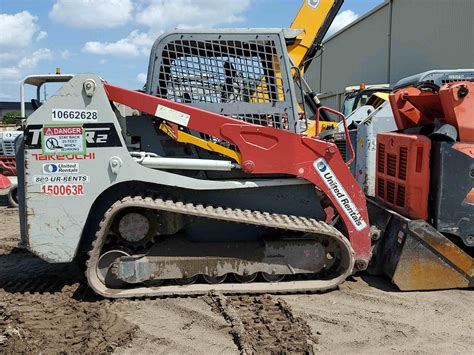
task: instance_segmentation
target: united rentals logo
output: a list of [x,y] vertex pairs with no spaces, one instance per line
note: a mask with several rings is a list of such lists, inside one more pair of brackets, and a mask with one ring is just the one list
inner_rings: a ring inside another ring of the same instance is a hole
[[46,174],[75,174],[79,173],[79,163],[65,162],[67,163],[49,163],[43,164],[43,173]]
[[357,231],[363,230],[367,225],[354,203],[347,193],[344,188],[335,175],[332,170],[324,159],[322,158],[316,160],[313,164],[314,167],[324,182],[329,188],[331,192],[336,199],[338,203],[343,209],[344,213],[350,218],[352,224],[353,224]]

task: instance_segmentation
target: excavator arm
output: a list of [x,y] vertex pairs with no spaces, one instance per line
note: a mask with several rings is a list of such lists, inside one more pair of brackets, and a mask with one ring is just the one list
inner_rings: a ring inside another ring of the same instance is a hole
[[288,46],[288,52],[292,60],[293,64],[299,68],[303,72],[307,69],[316,55],[328,30],[344,1],[342,0],[305,0],[302,5],[291,25],[291,29],[301,29],[304,31],[298,35],[293,43]]
[[[312,112],[316,113],[322,105],[316,95],[311,89],[302,76],[316,56],[318,51],[322,48],[322,42],[329,28],[333,22],[344,1],[342,0],[304,0],[296,16],[291,25],[291,29],[303,31],[295,38],[293,43],[287,45],[288,52],[292,65],[297,68],[298,74],[295,73],[296,81],[300,81],[303,86],[304,96],[303,98],[305,105],[299,103],[299,111],[303,113],[303,107],[308,106]],[[305,134],[312,137],[317,135],[317,133],[328,129],[334,129],[337,124],[332,117],[327,114],[326,111],[321,111],[322,119],[317,128],[314,121],[309,124],[306,130]]]

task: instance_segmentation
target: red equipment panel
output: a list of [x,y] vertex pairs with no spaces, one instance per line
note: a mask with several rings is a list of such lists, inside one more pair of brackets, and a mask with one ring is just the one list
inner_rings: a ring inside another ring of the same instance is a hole
[[459,140],[463,142],[474,142],[474,82],[457,82],[444,85],[439,92],[439,96],[444,110],[446,122],[454,126],[458,129]]
[[417,87],[412,86],[392,91],[389,95],[389,100],[394,114],[394,118],[398,129],[404,129],[433,123],[434,117],[438,117],[439,118],[444,116],[438,94],[431,91],[424,91]]
[[430,139],[424,136],[418,135],[411,135],[396,133],[382,133],[377,135],[376,189],[375,193],[377,198],[390,208],[410,218],[428,220],[428,199],[430,179],[430,170],[429,161],[431,145]]
[[474,110],[474,82],[466,81],[461,81],[443,85],[438,91],[434,90],[425,90],[421,87],[414,86],[398,89],[388,95],[398,129],[404,129],[434,123],[435,119],[442,119],[447,123],[456,127],[460,141],[467,142],[474,142],[474,121],[472,117]]

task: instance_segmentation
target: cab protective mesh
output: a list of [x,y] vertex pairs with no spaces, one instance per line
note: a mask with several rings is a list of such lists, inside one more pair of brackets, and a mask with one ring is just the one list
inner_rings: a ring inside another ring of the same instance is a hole
[[274,40],[264,40],[240,41],[223,39],[219,40],[206,40],[174,39],[166,44],[162,51],[158,84],[155,90],[158,96],[177,102],[189,104],[206,104],[205,108],[235,118],[261,125],[284,129],[288,129],[287,115],[278,103],[284,103],[286,90],[279,69],[280,65]]

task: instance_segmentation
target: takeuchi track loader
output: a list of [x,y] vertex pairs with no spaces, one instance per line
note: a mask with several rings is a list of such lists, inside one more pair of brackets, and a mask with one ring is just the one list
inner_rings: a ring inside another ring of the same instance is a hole
[[[402,226],[408,219],[398,222],[393,212],[380,204],[369,203],[334,143],[304,134],[314,118],[317,135],[320,112],[342,115],[320,105],[301,75],[310,60],[290,58],[293,44],[302,43],[305,31],[294,29],[178,30],[162,35],[152,46],[145,90],[135,91],[116,86],[93,74],[76,74],[28,118],[23,139],[18,142],[17,151],[21,230],[23,241],[32,252],[49,262],[64,263],[85,259],[87,280],[92,289],[107,297],[127,297],[204,294],[211,290],[227,293],[274,293],[317,292],[334,288],[355,272],[368,269],[374,251],[387,253],[390,243],[382,243],[387,235],[396,233],[401,249],[405,250],[399,230],[411,237],[410,230]],[[304,1],[301,11],[322,11],[321,30],[326,32],[342,1]],[[472,287],[472,259],[466,284],[453,287]],[[385,266],[377,258],[379,270]]]

